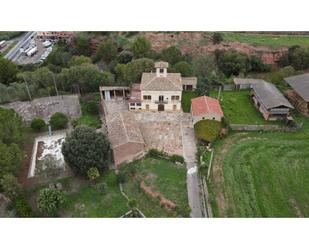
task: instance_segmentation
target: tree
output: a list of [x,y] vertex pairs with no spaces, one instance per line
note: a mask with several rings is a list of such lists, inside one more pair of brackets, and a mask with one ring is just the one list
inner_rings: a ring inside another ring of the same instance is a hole
[[228,78],[232,75],[237,76],[241,73],[245,74],[245,75],[251,70],[250,59],[247,55],[243,53],[239,53],[235,50],[232,49],[227,51],[220,50],[216,50],[215,54],[216,54],[217,63],[219,70],[223,72]]
[[8,84],[11,83],[15,82],[17,78],[16,77],[18,70],[16,65],[9,60],[6,59],[2,57],[0,57],[0,83]]
[[54,216],[56,215],[60,207],[64,204],[65,200],[63,192],[60,191],[56,189],[52,189],[46,188],[39,191],[38,206],[39,210],[43,213]]
[[145,58],[141,58],[139,59],[133,60],[127,64],[118,64],[116,67],[117,82],[122,83],[128,84],[133,83],[140,82],[142,73],[145,72],[149,72],[154,68],[154,64],[153,60]]
[[121,52],[118,57],[118,62],[121,64],[126,64],[130,62],[133,58],[133,53],[127,50],[125,50]]
[[260,58],[259,58],[256,56],[251,56],[250,59],[251,67],[251,71],[254,72],[269,72],[271,70],[271,66],[263,63]]
[[67,127],[68,121],[69,121],[67,116],[63,113],[59,112],[57,112],[53,114],[50,119],[50,124],[52,127],[52,129],[63,129]]
[[100,82],[104,83],[102,84],[106,86],[110,86],[114,85],[115,81],[115,75],[110,72],[106,71],[102,73],[102,81]]
[[97,60],[102,60],[107,63],[109,63],[117,57],[117,47],[111,39],[108,39],[99,44],[96,55]]
[[68,63],[70,67],[73,66],[78,66],[84,64],[91,64],[92,62],[90,57],[85,56],[81,55],[82,56],[74,56],[70,59],[69,63]]
[[100,174],[98,168],[94,167],[90,167],[92,168],[89,168],[87,172],[87,176],[90,181],[95,181],[99,176],[100,178]]
[[46,125],[45,121],[41,118],[34,118],[31,123],[31,127],[34,131],[38,131],[39,132],[43,130],[45,130],[43,129],[47,126]]
[[161,51],[161,59],[168,62],[172,65],[173,65],[182,60],[183,60],[183,57],[181,52],[179,48],[175,46],[171,46],[167,48],[166,48]]
[[90,40],[87,35],[83,34],[84,33],[80,33],[76,35],[73,40],[74,48],[74,52],[79,55],[90,56],[92,52],[90,44]]
[[54,75],[52,71],[50,71],[48,67],[42,67],[32,72],[26,72],[18,74],[17,76],[20,81],[26,81],[26,82],[36,86],[39,87],[47,88],[48,87],[54,87]]
[[173,67],[176,72],[181,73],[182,76],[185,77],[192,76],[192,67],[188,62],[184,61],[181,61],[177,63]]
[[151,48],[151,44],[149,40],[142,36],[138,36],[133,43],[131,48],[134,55],[134,58],[138,58],[147,57],[148,54]]
[[109,159],[110,151],[110,144],[106,136],[102,133],[98,133],[92,128],[85,126],[78,126],[66,139],[62,147],[62,151],[65,160],[70,167],[77,173],[83,175],[87,175],[87,171],[95,164],[99,170],[107,168]]
[[12,200],[14,200],[21,192],[21,186],[18,182],[16,177],[11,173],[7,173],[9,174],[4,175],[2,179],[0,181],[0,185],[2,190],[4,194]]
[[0,143],[1,141],[6,144],[17,143],[21,142],[21,141],[23,137],[23,125],[21,117],[12,109],[8,109],[2,108],[0,106]]
[[213,44],[218,44],[223,41],[223,35],[221,33],[215,32],[214,31],[212,38]]
[[22,152],[19,147],[15,144],[13,143],[9,145],[7,145],[1,142],[1,139],[0,142],[0,178],[3,178],[4,175],[11,173],[16,174],[17,170],[20,165],[22,158]]
[[198,56],[194,59],[192,63],[193,75],[197,77],[198,77],[199,80],[202,80],[210,76],[213,72],[217,72],[218,70],[217,66],[216,65],[216,61],[214,56],[210,54],[205,54]]

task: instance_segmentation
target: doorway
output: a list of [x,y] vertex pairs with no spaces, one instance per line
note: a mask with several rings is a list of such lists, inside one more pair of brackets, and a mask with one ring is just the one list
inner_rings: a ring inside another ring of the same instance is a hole
[[164,104],[159,104],[158,107],[158,111],[164,111]]

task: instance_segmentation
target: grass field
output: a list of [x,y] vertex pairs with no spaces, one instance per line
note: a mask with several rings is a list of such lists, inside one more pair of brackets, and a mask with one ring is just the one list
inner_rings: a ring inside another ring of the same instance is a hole
[[[126,181],[123,186],[126,194],[131,198],[137,200],[138,208],[148,217],[163,217],[186,216],[188,215],[188,206],[186,180],[186,170],[185,166],[175,164],[170,161],[163,159],[158,159],[147,157],[146,158],[136,161],[122,168],[123,171],[126,172]],[[178,212],[168,211],[163,207],[160,204],[158,199],[153,199],[141,190],[138,180],[137,182],[129,173],[131,165],[135,166],[137,178],[144,179],[146,185],[151,187],[153,191],[159,192],[166,198],[174,202],[178,207]]]
[[218,141],[215,147],[215,153],[210,184],[212,205],[215,216],[226,217],[309,217],[309,120],[303,119],[304,125],[302,129],[294,133],[273,132],[261,133],[254,132],[248,133],[234,133],[226,139]]
[[101,121],[99,116],[87,114],[83,114],[78,120],[78,122],[77,120],[78,125],[86,125],[97,129],[101,128]]
[[279,35],[263,34],[259,34],[237,33],[232,33],[228,32],[230,33],[224,33],[224,40],[229,41],[235,41],[243,43],[246,43],[254,45],[261,45],[274,47],[285,46],[301,45],[308,46],[309,44],[309,35]]
[[[240,91],[225,91],[221,92],[220,102],[224,113],[225,118],[229,121],[230,124],[274,124],[278,122],[272,122],[264,120],[261,113],[257,110],[253,104],[250,99],[248,90],[242,90]],[[217,98],[217,92],[213,91],[210,95]]]
[[182,106],[183,112],[185,112],[189,113],[190,111],[191,103],[191,99],[197,97],[198,97],[198,96],[197,92],[193,91],[183,91],[182,94]]

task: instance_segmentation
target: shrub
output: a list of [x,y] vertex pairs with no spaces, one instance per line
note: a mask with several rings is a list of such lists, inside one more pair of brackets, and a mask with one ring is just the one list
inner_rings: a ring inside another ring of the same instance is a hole
[[220,132],[221,128],[221,122],[219,122],[215,120],[201,120],[194,125],[195,134],[197,138],[211,143],[215,141],[217,138]]
[[12,200],[14,200],[21,192],[21,186],[18,182],[16,177],[12,174],[11,173],[4,175],[2,179],[0,181],[0,185],[5,195],[11,199]]
[[43,129],[47,126],[46,125],[45,121],[41,118],[34,118],[31,123],[31,128],[35,131],[39,132],[43,130],[45,130]]
[[65,200],[63,192],[60,191],[56,189],[52,189],[46,188],[40,191],[38,201],[38,207],[41,212],[50,215],[54,216],[62,205],[63,205]]
[[88,114],[94,115],[98,115],[99,113],[99,107],[98,103],[92,100],[88,102],[87,102],[84,107],[84,111]]
[[223,41],[223,35],[221,33],[215,32],[214,31],[212,38],[212,40],[214,44],[218,44]]
[[15,200],[15,207],[16,213],[18,217],[33,217],[33,213],[30,206],[27,201],[26,201],[24,197],[20,197]]
[[172,155],[170,158],[171,161],[175,163],[177,162],[182,163],[184,163],[184,158],[182,156],[178,155]]
[[90,181],[95,181],[99,176],[100,178],[100,175],[99,170],[95,167],[91,167],[87,172],[87,176]]
[[147,155],[151,157],[166,157],[167,155],[165,152],[157,150],[158,149],[151,149],[149,150]]
[[57,112],[53,114],[50,119],[50,123],[53,129],[63,129],[67,127],[68,121],[69,121],[67,116],[63,113],[59,112]]
[[119,171],[117,175],[117,183],[124,183],[126,180],[126,175],[124,171]]

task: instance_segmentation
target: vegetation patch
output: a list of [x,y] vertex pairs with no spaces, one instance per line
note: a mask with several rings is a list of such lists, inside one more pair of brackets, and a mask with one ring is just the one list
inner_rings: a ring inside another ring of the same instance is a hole
[[190,112],[191,104],[191,99],[197,97],[198,97],[198,96],[197,92],[193,91],[182,91],[182,107],[183,111],[188,113]]
[[221,128],[222,127],[221,122],[214,120],[201,120],[194,125],[194,129],[196,137],[201,140],[213,143],[217,138],[220,132]]

